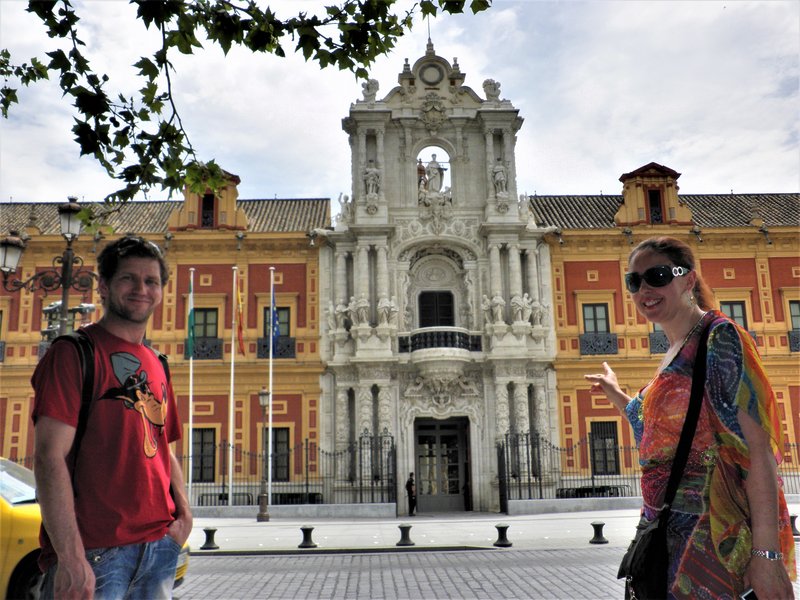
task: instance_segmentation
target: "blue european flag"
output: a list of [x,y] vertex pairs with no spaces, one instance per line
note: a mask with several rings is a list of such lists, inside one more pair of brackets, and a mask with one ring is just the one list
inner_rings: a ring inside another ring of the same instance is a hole
[[274,291],[273,289],[271,303],[271,325],[272,347],[272,354],[274,354],[278,344],[278,340],[280,336],[280,326],[277,307],[276,306]]

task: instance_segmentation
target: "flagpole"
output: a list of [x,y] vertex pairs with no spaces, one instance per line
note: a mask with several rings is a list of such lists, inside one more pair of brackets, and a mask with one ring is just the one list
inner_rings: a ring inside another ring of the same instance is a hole
[[189,420],[188,451],[189,455],[188,466],[188,472],[186,476],[188,480],[188,496],[191,505],[192,493],[193,469],[193,380],[194,330],[193,332],[194,322],[193,313],[194,309],[193,284],[195,268],[188,269],[190,274],[189,297],[189,309],[187,317],[187,330],[190,326],[192,331],[187,331],[188,338],[192,340],[189,356]]
[[274,332],[276,309],[275,305],[274,282],[274,278],[275,266],[270,266],[270,289],[271,297],[270,324],[269,355],[269,368],[268,383],[269,387],[268,420],[268,479],[267,506],[271,504],[272,490],[272,469],[273,447],[272,437],[273,421],[273,362],[275,331]]
[[229,490],[228,501],[228,505],[232,507],[233,491],[233,447],[234,425],[234,380],[236,348],[235,343],[236,321],[236,296],[238,281],[238,267],[233,265],[232,270],[233,285],[231,299],[232,318],[231,337],[231,359],[230,382],[229,411],[228,419],[229,423],[228,433],[229,443],[228,468],[228,483]]

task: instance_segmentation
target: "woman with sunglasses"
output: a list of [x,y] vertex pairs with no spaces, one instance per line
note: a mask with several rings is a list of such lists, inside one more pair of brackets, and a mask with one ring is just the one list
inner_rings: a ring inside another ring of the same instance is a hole
[[620,388],[614,371],[604,362],[602,373],[586,375],[594,393],[602,391],[630,420],[639,449],[642,474],[643,515],[648,519],[657,518],[689,401],[694,361],[702,331],[708,326],[707,372],[703,402],[691,451],[669,516],[668,541],[670,556],[668,575],[670,598],[735,598],[751,587],[760,600],[794,598],[791,580],[796,578],[791,523],[777,471],[783,446],[777,405],[752,337],[722,313],[711,309],[712,294],[696,270],[692,250],[679,240],[663,237],[642,241],[630,254],[625,284],[639,313],[649,321],[661,325],[670,345],[655,375],[632,399]]

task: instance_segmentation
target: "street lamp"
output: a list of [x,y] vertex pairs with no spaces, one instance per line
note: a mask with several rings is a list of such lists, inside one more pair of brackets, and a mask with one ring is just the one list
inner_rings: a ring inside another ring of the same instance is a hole
[[[269,497],[267,487],[267,454],[272,450],[267,447],[262,464],[262,474],[261,489],[258,498],[259,510],[257,517],[257,522],[265,522],[270,520],[269,509]],[[264,425],[264,429],[266,432],[266,413],[269,402],[270,393],[263,385],[258,394],[259,403],[262,409],[262,418]]]
[[58,332],[60,336],[67,332],[69,289],[84,293],[93,289],[97,274],[83,267],[83,259],[74,253],[72,245],[80,233],[82,224],[79,215],[81,209],[75,197],[69,197],[69,202],[58,206],[62,236],[67,240],[67,245],[61,256],[56,256],[53,260],[53,268],[35,274],[26,280],[11,279],[10,274],[15,273],[25,248],[25,241],[13,232],[0,242],[0,268],[3,278],[3,287],[10,292],[16,292],[25,289],[32,293],[40,289],[46,293],[62,289]]

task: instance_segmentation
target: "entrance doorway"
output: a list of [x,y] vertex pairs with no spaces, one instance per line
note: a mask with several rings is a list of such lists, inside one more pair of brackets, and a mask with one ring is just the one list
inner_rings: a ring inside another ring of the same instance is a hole
[[446,420],[419,419],[415,420],[415,447],[417,506],[418,512],[447,512],[471,510],[470,460],[469,449],[469,420],[465,416]]

